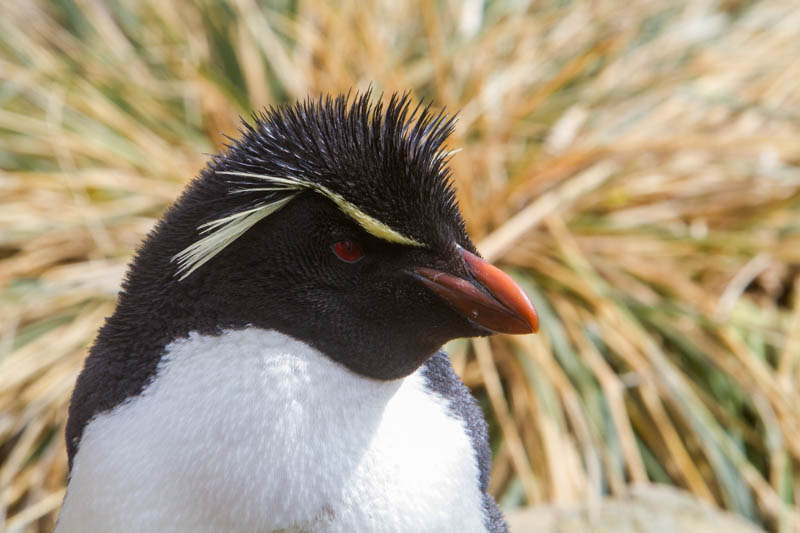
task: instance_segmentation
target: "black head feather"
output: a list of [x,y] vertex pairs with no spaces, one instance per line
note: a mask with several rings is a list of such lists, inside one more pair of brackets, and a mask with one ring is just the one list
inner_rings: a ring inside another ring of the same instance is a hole
[[265,187],[262,180],[242,176],[248,173],[295,178],[323,186],[400,233],[431,247],[451,243],[455,236],[448,233],[454,227],[465,237],[466,231],[457,204],[448,166],[449,152],[444,149],[444,143],[453,130],[456,118],[441,111],[433,114],[430,106],[412,105],[410,94],[392,95],[385,107],[382,99],[372,104],[371,91],[359,95],[324,96],[290,106],[268,109],[253,116],[254,124],[243,122],[240,140],[233,139],[224,154],[216,156],[208,172],[224,176],[232,191],[240,193],[240,209],[245,210],[285,193],[246,192]]

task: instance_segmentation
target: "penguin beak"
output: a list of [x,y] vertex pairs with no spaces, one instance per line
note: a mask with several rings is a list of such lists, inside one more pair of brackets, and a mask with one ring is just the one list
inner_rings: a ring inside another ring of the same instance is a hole
[[415,268],[412,275],[472,322],[490,331],[500,333],[519,334],[536,333],[540,327],[537,313],[525,292],[511,277],[501,270],[459,246],[458,250],[475,283],[446,272],[424,267]]

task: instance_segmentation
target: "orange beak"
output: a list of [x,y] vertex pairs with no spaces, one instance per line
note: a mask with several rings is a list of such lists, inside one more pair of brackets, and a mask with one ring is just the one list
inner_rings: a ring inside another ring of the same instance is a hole
[[490,331],[501,333],[519,334],[536,333],[540,327],[537,313],[525,292],[513,279],[501,270],[459,246],[459,251],[477,284],[448,273],[424,267],[414,269],[417,279],[446,301],[455,309],[473,322]]

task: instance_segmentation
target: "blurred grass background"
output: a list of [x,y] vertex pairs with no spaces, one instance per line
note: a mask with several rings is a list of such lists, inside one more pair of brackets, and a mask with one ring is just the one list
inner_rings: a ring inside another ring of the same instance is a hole
[[775,531],[800,531],[800,33],[800,10],[794,1],[579,1],[455,0],[367,3],[351,0],[327,3],[307,1],[13,0],[0,3],[0,518],[9,531],[50,531],[62,497],[66,471],[63,428],[70,391],[97,328],[112,311],[120,279],[135,248],[164,209],[237,127],[237,117],[266,105],[372,85],[377,92],[405,91],[461,113],[450,147],[462,149],[452,163],[468,228],[484,254],[511,272],[529,290],[543,320],[538,336],[457,341],[450,346],[455,366],[483,404],[491,423],[495,458],[491,489],[505,509],[543,502],[571,503],[624,494],[631,483],[671,483]]

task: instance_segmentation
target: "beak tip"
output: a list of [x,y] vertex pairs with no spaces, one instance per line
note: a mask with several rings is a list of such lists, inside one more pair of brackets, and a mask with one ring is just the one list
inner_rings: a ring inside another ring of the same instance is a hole
[[462,314],[485,330],[495,333],[516,334],[530,334],[539,332],[539,316],[524,290],[506,273],[475,255],[462,248],[460,252],[467,266],[479,285],[448,273],[424,267],[415,268],[413,272],[419,281],[426,285]]
[[474,276],[489,290],[493,297],[503,304],[506,308],[521,323],[525,326],[517,330],[511,325],[507,331],[501,329],[499,332],[522,334],[539,333],[539,317],[528,296],[520,286],[506,273],[461,247],[460,252],[465,262]]
[[517,331],[509,332],[515,334],[537,334],[540,330],[538,317],[534,311],[530,316],[524,318],[520,317],[522,322],[524,323],[526,327]]
[[540,327],[538,315],[533,307],[531,307],[532,312],[530,318],[529,316],[529,320],[531,327],[531,333],[535,334],[539,332]]

